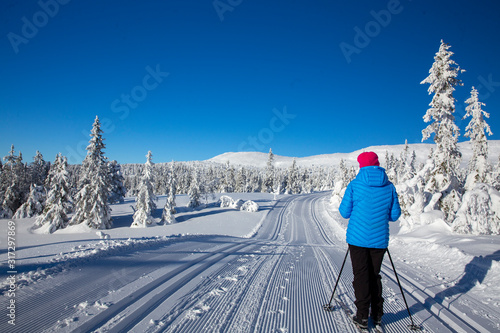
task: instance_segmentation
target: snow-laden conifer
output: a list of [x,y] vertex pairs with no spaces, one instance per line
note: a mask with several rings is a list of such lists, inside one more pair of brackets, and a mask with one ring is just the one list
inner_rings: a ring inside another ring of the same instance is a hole
[[247,177],[248,183],[248,191],[251,192],[261,192],[262,188],[262,184],[260,175],[256,172],[255,172]]
[[120,164],[116,160],[112,160],[108,165],[110,178],[110,192],[108,201],[112,204],[113,203],[123,203],[127,191],[124,185],[124,177],[123,177]]
[[456,215],[456,218],[452,224],[453,230],[459,233],[480,235],[481,234],[488,235],[492,234],[496,235],[500,234],[500,218],[497,207],[500,207],[500,193],[491,186],[483,183],[477,183],[474,187],[466,192],[463,197],[461,206]]
[[[299,177],[300,181],[301,181],[301,185],[299,189],[300,193],[312,193],[314,186],[314,179],[312,175],[312,170],[304,169]],[[325,181],[318,184],[318,188],[323,191],[324,190],[326,190],[331,189],[331,185],[329,186],[325,184],[330,181],[333,183],[333,180],[329,180],[329,177],[323,177],[325,178],[321,179]]]
[[176,220],[174,215],[172,212],[172,206],[173,208],[171,201],[168,200],[168,197],[167,200],[164,206],[162,213],[161,222],[165,224],[166,225],[170,224],[175,223]]
[[101,126],[98,116],[96,116],[91,132],[91,138],[87,147],[87,154],[83,162],[80,174],[79,187],[75,200],[75,213],[69,224],[74,225],[84,223],[90,227],[96,229],[106,229],[112,227],[111,210],[108,200],[110,189],[110,181],[107,160],[104,154],[105,145],[103,141]]
[[249,192],[248,187],[246,172],[244,167],[240,167],[237,172],[235,183],[236,181],[236,186],[235,191],[240,193]]
[[167,200],[170,202],[171,210],[172,214],[176,214],[175,205],[176,207],[175,197],[177,193],[177,179],[175,169],[175,162],[172,161],[170,168],[168,186],[169,191]]
[[433,188],[429,188],[433,192],[437,192],[445,190],[451,185],[453,186],[454,178],[461,160],[461,154],[457,146],[458,139],[460,131],[458,127],[455,123],[455,118],[453,114],[455,111],[455,100],[453,93],[455,86],[462,85],[461,81],[457,77],[459,73],[464,71],[451,58],[453,52],[449,51],[450,46],[442,41],[439,49],[434,58],[434,62],[429,72],[429,76],[420,83],[423,84],[429,84],[428,93],[434,95],[430,104],[430,107],[423,118],[426,123],[430,123],[422,132],[422,141],[427,140],[433,133],[436,147],[432,157],[434,159],[436,168],[433,173],[433,180],[430,182]]
[[235,177],[235,171],[233,166],[228,161],[225,166],[225,171],[221,180],[220,187],[220,192],[223,193],[230,193],[235,192],[235,186],[236,182]]
[[430,85],[428,89],[429,94],[434,93],[430,106],[423,118],[425,122],[430,123],[422,132],[422,141],[427,140],[433,133],[436,147],[432,157],[435,168],[430,174],[430,178],[426,182],[427,186],[426,190],[432,193],[440,193],[439,206],[445,215],[445,219],[450,223],[454,220],[455,209],[460,203],[460,197],[463,190],[460,186],[458,167],[462,157],[457,144],[460,132],[453,115],[455,111],[455,101],[453,94],[455,87],[463,84],[457,77],[459,73],[464,71],[451,59],[453,52],[449,51],[450,46],[441,40],[440,48],[434,58],[434,62],[429,72],[429,76],[420,83]]
[[292,165],[290,167],[288,172],[287,179],[286,193],[291,194],[296,194],[300,193],[301,189],[300,188],[300,181],[296,164],[296,159],[293,159]]
[[71,212],[71,204],[69,180],[69,175],[67,169],[67,158],[58,153],[49,171],[50,187],[47,195],[43,212],[37,218],[34,227],[37,228],[44,227],[44,232],[51,233],[58,229],[65,228],[68,223],[67,213]]
[[6,218],[11,218],[19,206],[19,201],[20,194],[18,189],[18,185],[15,178],[11,180],[10,186],[8,186],[4,194],[3,201],[1,207],[1,217]]
[[485,112],[482,108],[485,104],[479,101],[478,96],[478,91],[472,86],[471,97],[466,100],[466,113],[464,119],[471,117],[470,121],[466,128],[466,132],[464,136],[469,138],[472,146],[472,156],[469,162],[468,169],[468,174],[466,184],[466,189],[472,189],[476,183],[482,183],[489,182],[487,178],[491,168],[488,162],[488,146],[486,134],[492,135],[490,127],[486,122],[484,118],[489,118],[489,113]]
[[12,145],[8,155],[3,158],[4,162],[2,168],[2,172],[0,176],[0,218],[11,218],[22,203],[22,183],[24,176],[24,166],[22,162],[22,155],[20,152],[18,156],[15,155],[14,145]]
[[492,175],[491,179],[492,185],[496,190],[500,190],[500,154],[497,159],[497,163],[495,165],[493,169]]
[[38,151],[36,151],[36,155],[33,157],[33,161],[30,166],[31,180],[31,184],[39,185],[43,185],[48,174],[50,167],[50,163],[47,163],[44,159],[42,154]]
[[405,142],[405,147],[400,156],[401,161],[400,164],[400,168],[398,171],[398,182],[394,184],[406,181],[414,177],[416,173],[415,162],[416,155],[414,150],[410,156],[409,150],[409,146],[406,139]]
[[30,188],[30,192],[26,201],[20,206],[16,212],[13,217],[15,219],[28,218],[40,215],[43,211],[44,208],[46,195],[44,187],[40,185],[32,184]]
[[195,208],[201,205],[201,187],[200,180],[199,171],[200,170],[196,169],[192,171],[192,176],[189,189],[188,192],[189,198],[190,200],[188,204],[188,207]]
[[271,148],[270,149],[268,155],[268,159],[265,172],[264,184],[264,188],[268,193],[272,193],[274,189],[275,183],[274,185],[275,180],[274,155]]
[[163,209],[161,221],[165,224],[170,224],[175,223],[175,218],[174,214],[176,213],[175,206],[176,185],[175,170],[175,165],[173,161],[171,164],[168,180],[168,194],[165,205]]
[[131,227],[146,227],[151,225],[154,221],[154,219],[152,215],[154,210],[157,208],[153,185],[154,181],[152,155],[151,151],[148,151],[147,160],[144,166],[141,184],[138,195],[136,199],[136,210],[133,216],[133,222]]

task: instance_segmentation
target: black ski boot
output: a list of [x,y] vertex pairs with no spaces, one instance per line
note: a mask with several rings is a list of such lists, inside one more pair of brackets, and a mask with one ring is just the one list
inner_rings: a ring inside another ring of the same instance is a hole
[[353,319],[354,324],[361,329],[365,330],[368,329],[368,319],[359,318],[358,316],[354,316]]

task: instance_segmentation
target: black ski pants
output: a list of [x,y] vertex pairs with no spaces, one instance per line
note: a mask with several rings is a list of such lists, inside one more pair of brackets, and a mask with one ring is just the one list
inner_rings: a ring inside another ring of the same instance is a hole
[[369,314],[370,306],[371,308],[371,316],[381,318],[383,314],[383,304],[381,276],[380,274],[381,266],[386,249],[366,248],[349,245],[350,254],[354,278],[353,285],[356,299],[355,304],[357,308],[357,314],[358,318],[367,319]]

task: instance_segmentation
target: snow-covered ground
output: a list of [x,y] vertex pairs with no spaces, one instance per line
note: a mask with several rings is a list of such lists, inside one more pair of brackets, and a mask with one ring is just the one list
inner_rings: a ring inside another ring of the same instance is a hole
[[[0,275],[2,286],[0,332],[65,332],[74,331],[125,332],[356,332],[344,311],[324,312],[322,307],[329,299],[346,251],[345,238],[346,222],[329,203],[330,192],[274,198],[271,194],[230,194],[234,199],[253,200],[260,206],[259,212],[244,212],[212,205],[196,210],[186,209],[186,196],[177,196],[178,223],[171,225],[157,225],[147,228],[131,228],[133,199],[113,206],[114,228],[100,232],[74,226],[51,234],[35,234],[29,231],[34,219],[16,220],[15,233],[16,252],[15,281],[10,278],[7,254],[8,220],[0,220]],[[391,224],[391,240],[389,248],[403,286],[414,321],[428,332],[500,332],[500,238],[496,236],[469,236],[453,234],[446,225],[438,221],[401,235],[398,223]],[[387,332],[404,332],[410,321],[390,263],[386,257],[383,267],[384,294],[386,299],[384,321]],[[349,261],[341,276],[337,296],[353,309],[352,274]],[[157,218],[166,199],[159,196]],[[8,324],[13,317],[16,325]]]

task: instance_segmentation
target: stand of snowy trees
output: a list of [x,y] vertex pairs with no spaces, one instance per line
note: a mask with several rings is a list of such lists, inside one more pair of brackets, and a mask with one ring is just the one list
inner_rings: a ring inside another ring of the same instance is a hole
[[214,193],[247,192],[263,192],[297,194],[332,189],[334,181],[334,168],[298,168],[295,162],[288,168],[274,168],[274,154],[269,151],[269,160],[265,169],[206,162],[176,162],[153,164],[152,153],[148,152],[146,164],[131,164],[122,166],[115,161],[109,162],[104,153],[105,146],[99,118],[96,117],[91,130],[87,154],[81,165],[68,165],[66,157],[58,153],[53,163],[44,161],[42,154],[37,152],[31,164],[23,162],[21,152],[17,156],[13,146],[0,164],[0,218],[27,218],[36,217],[34,227],[39,232],[50,233],[70,225],[85,225],[89,228],[98,229],[107,229],[112,227],[111,211],[110,204],[123,202],[126,195],[136,197],[132,227],[145,227],[152,225],[157,195],[168,195],[161,219],[162,224],[170,224],[175,222],[175,194],[188,194],[190,198],[189,206],[195,208],[215,198]]
[[46,162],[38,151],[31,164],[23,162],[21,153],[16,155],[13,145],[8,155],[3,158],[4,163],[0,163],[0,218],[25,218],[36,217],[34,228],[46,233],[51,233],[58,229],[64,228],[69,225],[86,224],[89,228],[103,229],[112,227],[110,203],[122,202],[126,192],[120,165],[115,161],[109,162],[104,154],[104,145],[98,117],[96,117],[90,134],[91,139],[87,148],[87,155],[81,166],[68,166],[66,157],[58,153],[53,164]]
[[[270,151],[267,166],[263,168],[226,164],[211,162],[182,162],[158,163],[153,165],[153,186],[155,195],[168,195],[174,188],[176,193],[190,195],[190,207],[195,207],[209,200],[214,193],[247,193],[258,192],[284,194],[297,194],[328,190],[332,189],[335,181],[336,168],[330,167],[298,167],[294,161],[289,168],[278,168],[274,166],[272,150]],[[123,164],[122,169],[128,196],[137,196],[141,189],[141,178],[146,166],[141,164]],[[175,179],[175,183],[171,184],[171,179]]]
[[[454,117],[456,99],[452,96],[456,86],[463,86],[457,75],[464,71],[451,59],[452,53],[449,45],[442,41],[439,50],[436,54],[428,76],[420,83],[429,85],[428,92],[434,96],[423,119],[428,125],[422,132],[422,141],[433,138],[435,145],[426,162],[419,166],[415,165],[415,152],[410,154],[408,147],[397,157],[385,155],[385,167],[390,180],[396,185],[403,214],[399,221],[406,230],[441,219],[449,225],[455,232],[469,234],[500,234],[500,158],[496,166],[488,164],[488,144],[486,136],[493,134],[485,119],[490,115],[481,108],[486,105],[479,100],[477,90],[472,86],[470,98],[465,101],[467,106],[464,119],[471,118],[466,130],[465,137],[469,138],[472,149],[472,156],[466,169],[459,169],[462,156],[457,144],[460,133]],[[341,164],[332,197],[332,204],[338,204],[347,184],[354,176],[344,169]]]
[[[83,224],[90,228],[103,229],[112,227],[110,204],[123,202],[125,196],[137,197],[132,227],[145,227],[152,224],[157,195],[168,195],[160,221],[167,225],[175,222],[175,194],[189,194],[189,206],[194,208],[213,199],[215,193],[246,192],[263,192],[279,194],[295,194],[332,190],[332,203],[339,204],[347,185],[356,175],[357,170],[341,161],[338,167],[319,166],[299,167],[295,161],[287,168],[275,167],[273,151],[269,151],[267,164],[264,168],[208,162],[188,162],[152,163],[152,153],[148,152],[146,163],[121,165],[114,161],[109,162],[104,153],[105,146],[99,118],[97,116],[92,127],[87,153],[82,165],[68,165],[65,157],[58,153],[53,163],[46,162],[41,153],[37,152],[31,163],[25,163],[21,153],[15,154],[14,145],[0,163],[0,218],[24,218],[37,217],[34,227],[48,233],[67,226]],[[471,118],[464,135],[470,140],[473,154],[466,169],[459,167],[462,155],[458,147],[459,129],[455,122],[455,100],[453,96],[456,87],[463,85],[457,76],[463,71],[451,58],[450,46],[442,41],[428,76],[420,83],[429,85],[428,92],[434,96],[423,118],[428,125],[422,132],[422,141],[432,138],[435,144],[425,163],[416,166],[417,156],[407,146],[398,157],[386,153],[384,166],[391,181],[396,185],[403,213],[400,221],[405,230],[442,218],[455,232],[478,234],[500,234],[500,156],[497,165],[488,164],[488,142],[486,136],[493,134],[485,119],[489,117],[475,87],[471,88],[470,98],[466,99],[466,119]]]

